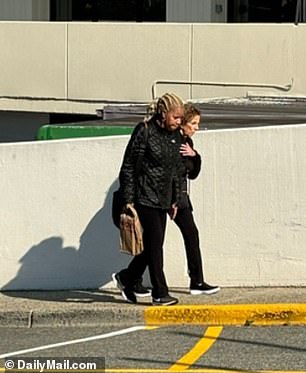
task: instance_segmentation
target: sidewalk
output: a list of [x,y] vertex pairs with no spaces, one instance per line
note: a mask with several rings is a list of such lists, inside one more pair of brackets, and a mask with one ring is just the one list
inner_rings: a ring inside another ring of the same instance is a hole
[[179,305],[167,307],[151,307],[151,298],[142,298],[137,305],[125,303],[117,289],[98,290],[44,291],[28,291],[4,292],[0,293],[0,326],[20,327],[53,326],[95,325],[106,323],[166,324],[171,323],[231,324],[239,325],[264,324],[306,324],[306,287],[268,287],[264,288],[223,288],[219,293],[212,295],[191,296],[186,289],[171,289],[170,293],[179,298]]

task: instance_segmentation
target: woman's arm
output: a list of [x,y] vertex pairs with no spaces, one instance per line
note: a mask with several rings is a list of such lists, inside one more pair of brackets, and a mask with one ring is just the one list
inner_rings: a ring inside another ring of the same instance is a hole
[[193,143],[192,139],[188,137],[186,140],[186,143],[181,145],[181,151],[180,151],[183,157],[186,157],[186,163],[188,178],[192,180],[196,178],[199,174],[201,169],[201,163],[202,163],[200,154],[194,149]]
[[136,176],[136,168],[137,160],[139,156],[143,144],[145,140],[144,135],[145,127],[144,123],[139,123],[135,128],[133,132],[125,150],[124,156],[119,175],[120,188],[122,192],[123,200],[124,198],[125,203],[134,203],[136,192],[137,183]]
[[189,170],[188,174],[188,178],[192,180],[197,178],[201,170],[201,166],[202,160],[201,162],[201,157],[195,150],[196,154],[196,155],[192,157],[190,157],[192,162],[193,166],[191,170]]

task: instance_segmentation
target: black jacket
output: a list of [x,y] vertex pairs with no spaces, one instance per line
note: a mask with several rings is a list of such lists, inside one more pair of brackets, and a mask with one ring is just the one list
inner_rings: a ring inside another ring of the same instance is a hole
[[135,177],[135,168],[139,154],[144,143],[144,123],[140,123],[135,127],[125,151],[123,162],[120,171],[119,180],[123,198],[126,203],[137,203],[155,208],[169,209],[174,202],[179,202],[182,192],[182,181],[181,177],[182,173],[182,163],[179,151],[181,140],[181,136],[179,130],[172,132],[166,130],[159,125],[157,120],[154,118],[147,123],[148,129],[148,136],[141,167],[138,177]]
[[[183,167],[182,178],[182,197],[179,204],[179,208],[186,208],[188,207],[192,209],[192,207],[189,196],[188,192],[188,183],[187,178],[192,180],[196,178],[199,174],[201,169],[201,157],[195,150],[196,154],[194,157],[190,157],[182,156]],[[192,138],[188,137],[182,137],[181,143],[188,143],[193,150],[194,150]]]

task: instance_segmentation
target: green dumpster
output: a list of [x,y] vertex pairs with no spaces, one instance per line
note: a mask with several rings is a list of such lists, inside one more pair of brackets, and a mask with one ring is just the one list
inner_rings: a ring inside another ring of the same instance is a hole
[[87,137],[107,136],[131,134],[134,128],[133,126],[79,126],[75,125],[71,126],[65,125],[43,125],[38,131],[37,136],[37,140],[41,140],[62,139],[66,138]]

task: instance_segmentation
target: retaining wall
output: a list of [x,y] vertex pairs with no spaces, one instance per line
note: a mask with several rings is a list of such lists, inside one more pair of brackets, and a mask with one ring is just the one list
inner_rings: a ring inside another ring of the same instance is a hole
[[[62,289],[108,287],[112,271],[117,271],[128,263],[130,258],[119,252],[118,230],[112,225],[110,212],[111,196],[117,185],[117,177],[123,154],[129,136],[60,140],[37,142],[0,144],[0,164],[1,172],[0,195],[1,215],[0,258],[2,267],[0,277],[0,289]],[[202,155],[204,166],[199,178],[191,183],[191,194],[195,216],[199,229],[206,277],[209,282],[227,286],[283,286],[306,285],[306,259],[305,255],[306,237],[306,160],[304,148],[306,140],[306,125],[198,132],[194,139],[196,147]],[[173,287],[183,287],[188,285],[188,279],[182,238],[173,223],[169,221],[165,246],[165,270],[169,285]]]

